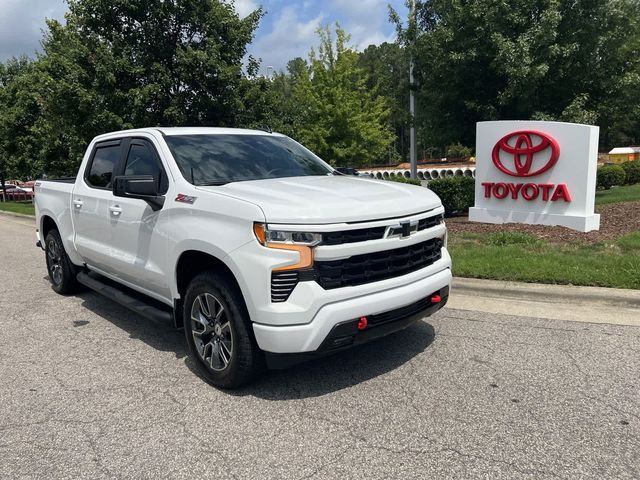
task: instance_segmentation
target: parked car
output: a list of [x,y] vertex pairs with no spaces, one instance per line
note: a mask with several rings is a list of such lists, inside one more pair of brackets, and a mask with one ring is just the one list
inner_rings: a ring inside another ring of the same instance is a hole
[[75,180],[36,182],[37,239],[44,252],[52,288],[61,295],[74,292],[79,282],[150,318],[172,320],[184,330],[189,351],[204,376],[216,386],[232,388],[251,380],[266,366],[277,368],[331,353],[386,335],[439,310],[447,301],[451,276],[451,260],[446,248],[447,234],[443,219],[444,210],[438,197],[426,188],[341,175],[306,148],[284,135],[251,130],[208,128],[150,128],[111,133],[97,137],[90,143]]
[[[14,201],[29,200],[33,198],[33,193],[30,189],[7,183],[4,191],[0,187],[0,200],[9,201]],[[3,197],[6,191],[6,199]]]

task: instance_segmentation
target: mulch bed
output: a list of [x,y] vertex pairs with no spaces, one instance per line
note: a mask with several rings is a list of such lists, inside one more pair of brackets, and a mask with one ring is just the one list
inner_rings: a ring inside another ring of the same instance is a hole
[[576,242],[596,243],[616,239],[626,234],[640,230],[640,201],[629,202],[609,204],[596,207],[596,212],[601,214],[601,221],[600,230],[584,233],[557,226],[552,227],[548,226],[517,224],[489,224],[469,222],[467,217],[452,217],[445,220],[450,233],[484,233],[507,232],[521,232],[530,234],[553,243]]

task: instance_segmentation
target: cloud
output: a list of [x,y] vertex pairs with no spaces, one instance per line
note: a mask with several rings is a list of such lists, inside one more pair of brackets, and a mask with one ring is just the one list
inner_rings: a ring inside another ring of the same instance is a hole
[[[352,45],[359,50],[363,50],[371,44],[378,45],[384,42],[392,42],[395,38],[395,33],[389,24],[388,19],[388,0],[363,0],[346,2],[339,0],[331,0],[330,4],[334,12],[341,15],[344,19],[341,26],[352,36]],[[395,9],[400,9],[404,3],[399,0],[396,0],[391,2]]]
[[325,18],[324,13],[320,12],[314,17],[306,21],[302,19],[296,4],[284,7],[277,15],[273,21],[269,32],[258,36],[249,50],[252,55],[263,60],[262,64],[264,70],[268,66],[272,66],[277,70],[283,70],[289,60],[299,56],[306,58],[310,48],[318,43],[316,31],[322,24]]
[[241,18],[243,18],[259,8],[259,5],[253,0],[233,0],[235,7],[236,11]]
[[19,56],[24,53],[32,57],[36,50],[40,50],[40,42],[42,38],[42,30],[46,28],[45,18],[54,18],[62,21],[67,8],[63,0],[2,0],[0,10],[0,62],[12,56]]

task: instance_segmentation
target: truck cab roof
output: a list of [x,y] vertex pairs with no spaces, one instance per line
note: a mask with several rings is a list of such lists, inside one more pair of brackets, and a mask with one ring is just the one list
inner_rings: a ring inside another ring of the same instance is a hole
[[107,133],[96,137],[95,140],[98,141],[124,135],[131,136],[137,133],[154,133],[159,132],[163,135],[168,136],[191,135],[259,135],[285,136],[277,132],[269,133],[268,131],[253,129],[234,128],[218,127],[146,127],[148,128],[130,129]]

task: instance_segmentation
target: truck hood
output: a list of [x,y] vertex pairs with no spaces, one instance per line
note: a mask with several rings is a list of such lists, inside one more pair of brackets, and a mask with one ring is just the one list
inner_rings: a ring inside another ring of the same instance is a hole
[[320,224],[354,222],[405,216],[437,208],[441,205],[440,199],[427,188],[387,181],[341,176],[307,176],[238,182],[216,187],[198,187],[198,189],[226,195],[253,203],[263,210],[267,222],[295,224]]

